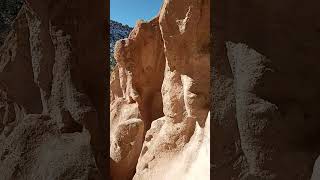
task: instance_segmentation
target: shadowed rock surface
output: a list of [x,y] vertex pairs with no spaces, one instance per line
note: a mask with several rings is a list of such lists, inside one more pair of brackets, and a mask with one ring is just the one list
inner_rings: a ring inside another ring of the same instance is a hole
[[275,1],[261,2],[248,0],[238,1],[216,1],[213,14],[212,26],[214,30],[213,39],[213,61],[211,65],[212,89],[212,101],[213,145],[213,166],[211,173],[214,179],[238,179],[307,180],[313,175],[313,180],[319,172],[317,163],[313,169],[316,158],[320,155],[318,139],[320,126],[318,118],[320,88],[318,84],[319,70],[318,54],[320,47],[318,42],[319,32],[319,22],[320,14],[316,7],[320,4],[314,0],[302,5],[299,1]]
[[39,1],[29,0],[23,6],[12,24],[12,28],[0,50],[0,80],[1,84],[0,117],[0,165],[1,179],[105,179],[107,170],[106,115],[106,92],[107,58],[106,49],[107,45],[105,27],[107,7],[106,3],[101,1]]
[[115,58],[118,64],[111,76],[110,86],[111,90],[110,94],[111,104],[110,109],[111,115],[110,120],[111,140],[110,138],[111,174],[114,180],[134,179],[138,180],[149,179],[157,180],[168,179],[209,179],[209,143],[210,139],[209,134],[210,119],[209,110],[210,103],[209,94],[209,79],[210,75],[209,66],[209,26],[210,16],[209,9],[210,5],[209,0],[171,1],[165,0],[159,13],[155,18],[148,22],[138,22],[128,38],[118,41],[115,46]]
[[12,28],[11,25],[12,22],[15,18],[21,7],[23,3],[23,0],[2,0],[0,3],[0,46],[2,45],[6,37]]

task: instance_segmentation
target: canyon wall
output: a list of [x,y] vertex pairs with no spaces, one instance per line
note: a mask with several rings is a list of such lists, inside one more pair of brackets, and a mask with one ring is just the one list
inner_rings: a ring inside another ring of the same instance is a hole
[[159,13],[155,18],[148,22],[139,21],[127,39],[120,40],[116,44],[114,54],[118,64],[111,76],[110,87],[110,97],[111,101],[110,110],[111,114],[110,119],[110,158],[111,174],[113,179],[135,179],[139,180],[148,179],[209,179],[210,168],[209,159],[209,138],[210,115],[209,111],[210,103],[209,93],[210,65],[210,39],[209,35],[210,19],[210,0],[171,1],[165,0]]
[[213,57],[211,73],[212,105],[211,109],[213,128],[213,142],[211,146],[213,151],[211,176],[215,179],[265,179],[280,180],[303,179],[307,180],[311,178],[318,179],[318,163],[314,166],[316,160],[320,153],[319,143],[317,143],[320,127],[318,115],[320,88],[317,83],[320,71],[320,66],[317,55],[320,47],[318,42],[320,13],[316,8],[319,3],[313,1],[303,4],[297,1],[269,1],[261,2],[248,0],[238,1],[215,1],[212,24],[213,34]]
[[107,57],[107,50],[106,13],[108,8],[106,2],[98,1],[51,1],[29,0],[24,4],[12,25],[12,29],[0,50],[0,67],[1,97],[0,102],[1,106],[0,119],[0,165],[1,179],[105,179],[107,175],[107,136],[106,109],[107,93],[106,78],[108,74]]

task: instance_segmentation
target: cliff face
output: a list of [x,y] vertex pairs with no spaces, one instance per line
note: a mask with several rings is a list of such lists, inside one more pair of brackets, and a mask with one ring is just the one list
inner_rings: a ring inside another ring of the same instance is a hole
[[319,104],[319,87],[318,83],[319,71],[318,53],[320,47],[317,41],[319,34],[319,23],[320,13],[315,7],[318,3],[314,1],[301,5],[298,1],[268,2],[256,2],[249,0],[245,1],[217,1],[213,14],[214,44],[213,50],[214,60],[211,65],[212,69],[212,107],[211,111],[213,120],[213,172],[213,179],[310,179],[314,172],[313,179],[320,179],[316,176],[319,170],[317,164],[313,173],[313,167],[320,150],[317,141],[319,134],[318,108]]
[[83,1],[79,2],[67,1],[27,1],[22,8],[13,23],[13,27],[0,51],[1,112],[0,131],[0,172],[2,172],[2,179],[68,179],[89,178],[98,179],[106,176],[106,168],[107,160],[106,150],[107,146],[106,142],[106,88],[107,62],[106,49],[107,45],[105,27],[107,7],[104,1]]
[[112,75],[110,85],[111,90],[110,94],[111,104],[110,109],[111,115],[110,119],[111,137],[110,152],[111,173],[114,179],[192,179],[196,178],[209,179],[209,126],[210,122],[209,109],[209,80],[210,76],[209,65],[209,23],[210,19],[209,6],[209,0],[173,1],[165,0],[158,16],[148,22],[139,22],[130,34],[128,38],[117,42],[115,48],[115,58],[118,63]]
[[110,32],[109,36],[110,50],[110,67],[112,71],[113,69],[116,64],[116,62],[114,58],[114,48],[115,44],[118,40],[123,39],[128,37],[133,28],[129,27],[128,25],[124,25],[115,21],[111,20],[110,21]]

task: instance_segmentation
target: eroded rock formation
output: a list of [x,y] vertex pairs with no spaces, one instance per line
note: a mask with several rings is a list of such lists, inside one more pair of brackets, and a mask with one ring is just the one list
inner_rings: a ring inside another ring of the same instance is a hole
[[211,111],[213,120],[213,163],[212,175],[214,179],[270,179],[274,180],[305,179],[316,178],[319,170],[317,163],[313,173],[313,167],[316,159],[319,154],[319,143],[317,142],[320,126],[318,118],[319,96],[319,87],[317,83],[319,75],[319,70],[318,54],[320,46],[317,40],[319,33],[318,21],[320,17],[320,12],[314,7],[320,4],[313,1],[303,5],[296,1],[269,2],[247,1],[217,1],[213,10],[213,27],[214,31],[213,38],[214,45],[212,50],[214,59],[211,65],[212,69],[212,107]]
[[209,179],[209,129],[210,121],[209,108],[210,104],[209,93],[210,40],[209,36],[210,16],[209,9],[210,5],[209,0],[171,1],[165,0],[159,14],[152,20],[148,22],[138,22],[136,26],[127,39],[117,41],[115,49],[115,57],[118,63],[112,75],[110,85],[111,113],[110,122],[111,134],[110,155],[111,172],[113,179],[186,179]]
[[100,1],[39,1],[29,0],[21,9],[13,24],[13,29],[9,34],[0,50],[1,113],[0,130],[0,165],[1,179],[106,179],[107,161],[106,97],[107,56],[106,51],[106,34],[104,30],[107,10],[106,2]]

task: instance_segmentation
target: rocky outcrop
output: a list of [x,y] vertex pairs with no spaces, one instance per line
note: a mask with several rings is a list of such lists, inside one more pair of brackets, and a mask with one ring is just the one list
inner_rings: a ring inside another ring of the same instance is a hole
[[106,3],[101,1],[83,1],[79,2],[67,1],[27,1],[14,21],[13,27],[0,51],[1,113],[0,130],[0,170],[4,179],[105,179],[107,175],[107,145],[106,140],[107,136],[106,111],[106,85],[107,68],[106,57],[107,37],[104,31],[107,10]]
[[[163,81],[163,77],[165,64],[165,60],[163,48],[163,44],[157,18],[149,23],[139,22],[127,39],[121,40],[116,43],[115,56],[118,64],[111,82],[111,107],[110,105],[111,119],[110,123],[111,131],[111,156],[112,160],[111,167],[111,172],[118,172],[113,177],[120,177],[121,174],[127,174],[127,179],[133,176],[141,149],[145,132],[151,125],[152,120],[163,116],[162,107],[161,86]],[[128,129],[126,132],[128,137],[124,137],[123,140],[116,137],[125,132],[118,129],[124,126],[136,126],[140,131]],[[127,142],[129,146],[131,142],[135,143],[129,147],[126,154],[119,153],[126,149],[121,147],[125,140],[130,137],[135,139]],[[132,156],[130,163],[121,163],[127,156]],[[130,167],[122,168],[122,164],[128,164]],[[130,172],[122,172],[127,169]]]
[[111,103],[110,110],[111,114],[110,121],[111,137],[110,141],[111,173],[113,179],[193,179],[197,178],[209,179],[209,127],[210,123],[209,106],[209,79],[210,75],[209,66],[210,40],[209,35],[210,5],[208,0],[176,1],[169,1],[165,0],[158,16],[148,22],[138,22],[128,38],[117,42],[115,49],[115,58],[118,64],[111,77],[110,86],[111,90],[110,95]]
[[213,165],[212,174],[214,179],[272,179],[276,180],[291,179],[308,179],[317,177],[318,165],[316,164],[313,173],[313,167],[316,159],[319,154],[319,146],[317,139],[319,132],[319,124],[317,110],[319,103],[319,88],[317,84],[317,78],[319,74],[318,52],[319,46],[316,40],[319,33],[316,22],[320,17],[314,1],[302,6],[297,1],[285,2],[257,2],[249,1],[218,1],[213,11],[213,21],[212,25],[214,30],[213,39],[214,45],[212,50],[214,57],[212,68],[212,100],[213,104],[211,110],[213,121]]
[[133,28],[129,27],[128,25],[124,25],[118,22],[111,20],[110,21],[109,31],[110,55],[110,63],[109,61],[111,71],[111,73],[113,69],[116,64],[116,60],[114,58],[114,48],[115,44],[118,40],[123,39],[128,37]]

